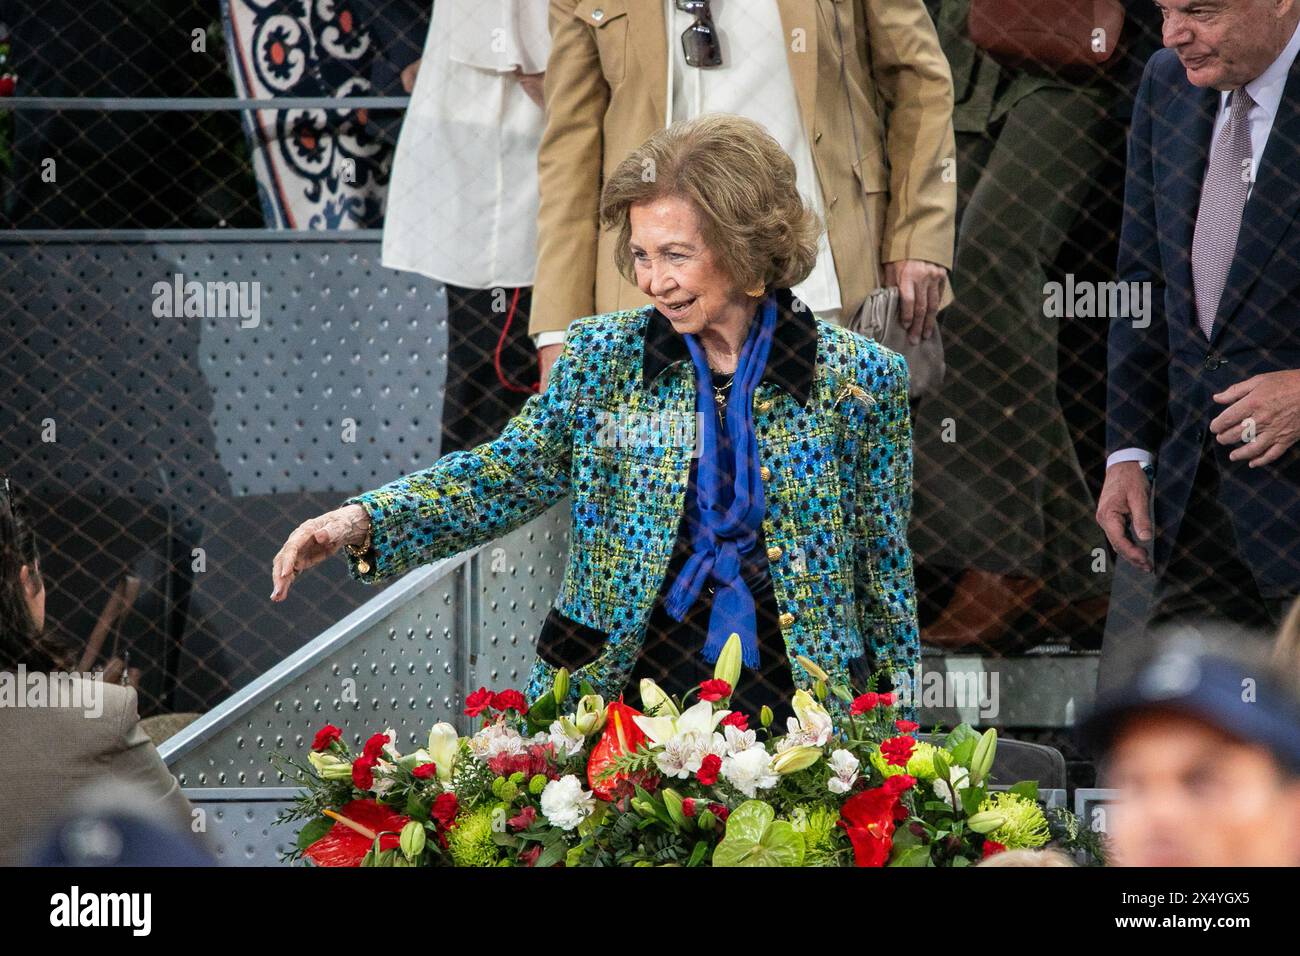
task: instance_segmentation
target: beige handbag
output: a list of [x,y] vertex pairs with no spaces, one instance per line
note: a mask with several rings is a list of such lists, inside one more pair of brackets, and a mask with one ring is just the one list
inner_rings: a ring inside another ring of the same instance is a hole
[[[946,367],[940,329],[936,324],[932,336],[913,345],[907,340],[908,333],[900,323],[900,290],[896,287],[883,287],[873,291],[856,314],[847,318],[846,327],[875,340],[885,347],[901,354],[909,366],[909,396],[914,399],[936,392],[942,385]],[[845,92],[853,140],[854,160],[862,155],[852,103],[845,80],[845,55],[838,4],[834,4],[834,14],[840,64],[840,83]],[[867,235],[872,231],[868,222]]]
[[923,338],[917,345],[911,345],[899,318],[901,301],[899,288],[885,287],[873,291],[848,326],[850,330],[862,334],[903,355],[909,367],[909,396],[914,399],[937,392],[941,388],[946,370],[943,346],[938,326],[929,340]]

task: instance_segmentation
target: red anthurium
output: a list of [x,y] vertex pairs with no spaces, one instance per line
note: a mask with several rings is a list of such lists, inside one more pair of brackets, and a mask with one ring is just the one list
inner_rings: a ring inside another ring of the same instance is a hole
[[588,782],[593,793],[601,799],[612,800],[619,775],[612,775],[602,780],[601,773],[619,756],[633,753],[647,738],[632,718],[641,716],[641,712],[625,704],[621,700],[607,705],[607,720],[601,736],[590,752],[588,760]]
[[882,867],[888,859],[892,846],[892,836],[895,826],[895,809],[898,803],[897,794],[888,792],[882,787],[859,792],[845,801],[841,809],[841,818],[838,822],[846,831],[854,850],[856,867]]
[[338,809],[334,826],[322,838],[312,843],[303,854],[321,867],[359,867],[366,853],[371,849],[376,833],[384,833],[380,838],[380,850],[397,849],[400,843],[399,833],[410,819],[369,798],[351,802]]

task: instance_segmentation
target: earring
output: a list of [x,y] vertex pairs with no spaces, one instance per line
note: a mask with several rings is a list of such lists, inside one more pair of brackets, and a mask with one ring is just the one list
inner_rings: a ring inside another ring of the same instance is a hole
[[763,297],[766,290],[765,284],[760,281],[754,288],[747,290],[746,294],[751,297]]

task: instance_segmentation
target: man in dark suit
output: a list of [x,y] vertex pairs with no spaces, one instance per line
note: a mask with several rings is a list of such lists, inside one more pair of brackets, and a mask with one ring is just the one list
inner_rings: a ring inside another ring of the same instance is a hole
[[[1300,330],[1300,167],[1296,161],[1300,142],[1300,0],[1157,0],[1164,14],[1164,46],[1147,65],[1133,114],[1119,263],[1120,279],[1152,284],[1150,319],[1113,319],[1109,335],[1107,470],[1096,516],[1119,555],[1156,576],[1151,623],[1216,616],[1272,629],[1300,587]],[[1145,551],[1153,536],[1148,480],[1154,466],[1154,562]]]

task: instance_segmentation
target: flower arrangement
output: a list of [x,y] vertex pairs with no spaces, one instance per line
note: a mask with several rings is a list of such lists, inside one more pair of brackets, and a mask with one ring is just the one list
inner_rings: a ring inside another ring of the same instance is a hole
[[[835,684],[811,661],[800,659],[815,681],[813,691],[797,690],[784,734],[774,727],[770,710],[752,716],[727,708],[741,669],[739,638],[733,635],[717,662],[714,676],[677,700],[650,681],[640,683],[640,711],[621,700],[606,703],[584,685],[573,713],[559,712],[569,693],[569,674],[560,670],[552,692],[529,704],[518,691],[479,689],[467,698],[465,713],[480,725],[464,738],[447,722],[433,726],[426,746],[406,755],[397,752],[393,730],[373,735],[355,755],[330,724],[317,734],[305,763],[279,754],[273,758],[281,772],[304,790],[279,823],[303,822],[291,858],[326,866],[966,866],[1004,850],[1054,845],[1101,860],[1097,839],[1065,809],[1043,809],[1033,781],[991,790],[996,733],[958,726],[939,743],[916,739],[917,724],[898,718],[894,695],[851,687]],[[838,727],[824,705],[830,693],[842,699],[847,717]]]

